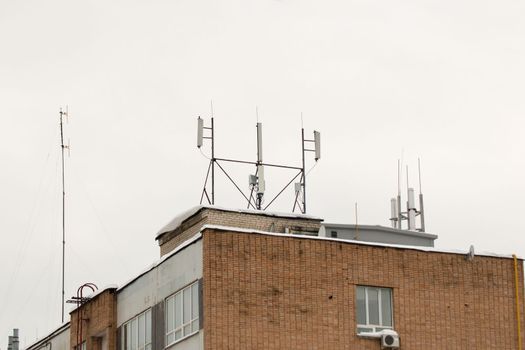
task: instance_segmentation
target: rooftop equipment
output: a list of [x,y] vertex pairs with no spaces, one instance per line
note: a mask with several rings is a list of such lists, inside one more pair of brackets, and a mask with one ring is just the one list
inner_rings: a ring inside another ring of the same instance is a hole
[[[400,173],[401,166],[398,159],[398,193],[397,198],[391,198],[391,212],[390,219],[392,228],[403,229],[402,221],[407,221],[407,230],[425,232],[425,226],[423,202],[423,195],[421,189],[421,173],[420,160],[418,157],[419,193],[419,202],[420,210],[417,209],[415,203],[415,196],[414,189],[410,186],[408,176],[408,166],[406,167],[407,171],[407,192],[406,211],[402,210],[401,200],[402,200],[401,194],[400,181],[401,174]],[[420,227],[417,229],[417,216],[420,220]]]
[[[214,120],[212,111],[211,121],[210,126],[205,126],[204,121],[200,116],[197,119],[198,126],[197,135],[197,147],[201,150],[204,140],[210,140],[211,144],[211,156],[200,200],[201,205],[205,199],[211,205],[215,205],[215,168],[218,167],[240,193],[247,202],[247,208],[252,208],[258,210],[266,210],[299,176],[300,182],[295,184],[295,197],[292,212],[295,212],[296,208],[302,213],[306,213],[306,152],[315,152],[314,158],[316,162],[321,158],[321,135],[319,131],[314,131],[313,140],[305,139],[304,132],[304,128],[301,129],[302,147],[302,164],[300,167],[288,165],[265,163],[263,159],[262,134],[262,123],[256,122],[257,138],[257,161],[251,161],[221,158],[215,156],[215,149]],[[263,207],[266,188],[265,175],[265,167],[272,167],[292,170],[295,174],[289,182]],[[230,162],[240,164],[255,165],[255,174],[249,176],[249,184],[250,192],[248,195],[243,192],[237,184],[221,165],[224,162]],[[313,149],[308,149],[304,146],[308,143],[313,143]]]

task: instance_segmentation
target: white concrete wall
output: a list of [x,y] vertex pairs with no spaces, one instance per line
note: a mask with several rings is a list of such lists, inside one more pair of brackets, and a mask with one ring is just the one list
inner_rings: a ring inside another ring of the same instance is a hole
[[[203,277],[202,239],[176,253],[168,258],[155,268],[137,279],[137,280],[117,292],[117,327],[119,327],[124,323],[138,314],[153,306],[187,285]],[[200,332],[171,346],[170,349],[177,350],[192,350],[203,349],[203,334],[202,329]]]
[[49,337],[44,338],[41,340],[26,348],[26,350],[50,350],[48,349],[57,350],[70,350],[70,329],[71,328],[67,327],[59,333],[53,335]]

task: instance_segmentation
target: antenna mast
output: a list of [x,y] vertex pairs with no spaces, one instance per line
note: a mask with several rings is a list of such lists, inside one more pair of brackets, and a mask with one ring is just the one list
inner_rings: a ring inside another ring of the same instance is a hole
[[[419,187],[419,198],[420,210],[417,210],[415,203],[415,199],[414,188],[411,188],[409,182],[409,169],[407,164],[406,169],[407,193],[406,211],[402,211],[401,198],[401,164],[398,158],[398,191],[397,198],[391,198],[391,212],[390,219],[392,228],[403,229],[402,223],[405,219],[407,222],[407,230],[425,232],[425,226],[423,202],[423,196],[421,188],[421,177],[420,160],[418,157]],[[416,228],[416,217],[420,216],[420,228]]]
[[[314,152],[316,163],[321,157],[320,140],[320,132],[314,130],[314,137],[311,141],[304,138],[304,128],[301,129],[302,143],[302,167],[288,165],[265,163],[263,159],[262,134],[262,124],[258,120],[258,107],[256,111],[257,122],[256,126],[257,132],[257,157],[256,161],[252,161],[222,158],[215,157],[214,142],[215,137],[214,132],[214,120],[212,114],[210,127],[206,127],[202,118],[198,116],[197,145],[199,149],[203,146],[203,142],[207,139],[211,141],[211,157],[201,195],[200,204],[202,204],[205,197],[209,205],[215,205],[214,189],[215,175],[214,170],[216,165],[224,174],[241,194],[247,203],[247,208],[252,208],[256,210],[265,210],[300,176],[300,182],[295,184],[295,198],[293,210],[297,207],[303,214],[306,213],[305,176],[306,178],[305,159],[305,152]],[[263,201],[265,190],[265,182],[264,171],[265,167],[293,170],[298,173],[263,207]],[[226,171],[221,164],[224,162],[237,163],[251,165],[255,165],[255,175],[249,175],[250,194],[246,195]],[[314,144],[314,149],[306,149],[304,145],[308,142]],[[211,172],[211,199],[208,190],[208,182]],[[298,199],[302,191],[302,197],[300,202]],[[206,131],[207,136],[203,135]],[[255,199],[253,195],[255,191]]]
[[60,118],[60,124],[61,158],[62,190],[62,287],[61,296],[62,300],[61,307],[61,322],[64,323],[65,297],[65,236],[66,232],[65,215],[65,201],[66,197],[65,186],[65,164],[64,153],[65,149],[69,150],[70,146],[64,144],[63,121],[64,116],[68,119],[68,108],[66,105],[66,111],[64,112],[61,107],[59,112]]

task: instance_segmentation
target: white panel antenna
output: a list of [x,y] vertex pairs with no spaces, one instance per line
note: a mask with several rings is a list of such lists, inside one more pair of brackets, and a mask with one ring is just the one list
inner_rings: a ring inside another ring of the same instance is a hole
[[204,120],[199,117],[198,118],[198,123],[197,142],[197,146],[198,148],[202,147],[203,143],[203,132],[204,126],[203,121]]
[[260,165],[258,165],[258,171],[257,169],[258,175],[258,185],[257,192],[258,196],[259,194],[263,195],[265,191],[265,181],[264,170],[264,166]]
[[408,214],[408,220],[409,230],[416,230],[416,212],[414,196],[414,189],[412,188],[408,188],[408,208],[407,206]]
[[390,218],[392,225],[393,228],[396,228],[397,226],[398,215],[397,200],[396,198],[392,198],[391,201],[391,218]]
[[263,162],[263,157],[262,138],[262,123],[258,122],[256,128],[257,126],[257,161],[259,162]]
[[316,131],[314,131],[314,136],[315,154],[315,161],[318,161],[321,157],[321,136],[320,132]]

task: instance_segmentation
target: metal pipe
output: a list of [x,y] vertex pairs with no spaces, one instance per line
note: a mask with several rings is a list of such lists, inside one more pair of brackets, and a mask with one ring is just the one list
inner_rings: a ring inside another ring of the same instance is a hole
[[215,163],[214,148],[214,119],[212,116],[211,121],[211,139],[212,159],[211,157],[212,165],[212,180],[211,178],[212,184],[212,205],[216,204],[215,203],[215,179],[214,175],[215,171],[214,172],[215,167]]
[[303,183],[303,206],[302,211],[304,215],[306,212],[306,182],[305,163],[305,143],[304,132],[304,128],[301,129],[302,137],[302,163]]
[[519,293],[519,286],[518,265],[517,256],[513,253],[514,267],[515,289],[516,311],[517,328],[518,338],[518,350],[522,350],[521,326],[520,304]]
[[425,226],[424,211],[423,194],[419,194],[420,213],[420,214],[421,232],[425,232]]
[[215,160],[219,161],[230,162],[241,163],[243,164],[260,165],[272,167],[277,167],[281,168],[297,170],[301,170],[303,168],[299,167],[296,167],[270,163],[260,162],[248,161],[233,159],[219,158],[215,158]]
[[63,118],[64,112],[60,108],[60,126],[61,148],[61,153],[62,175],[62,292],[61,290],[62,297],[61,320],[62,324],[64,322],[65,304],[65,195],[65,172],[64,151],[65,147],[64,143],[63,130]]
[[283,188],[270,202],[263,210],[265,210],[278,198],[291,183],[302,173],[300,172],[294,176]]
[[[217,165],[223,172],[227,177],[233,184],[241,194],[250,204],[251,206],[251,202],[246,196],[235,182],[229,175],[222,167],[217,161]],[[253,209],[255,209],[256,211],[256,209],[252,204]]]

